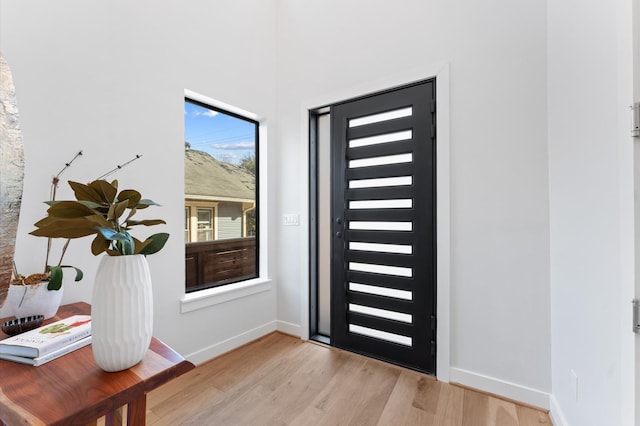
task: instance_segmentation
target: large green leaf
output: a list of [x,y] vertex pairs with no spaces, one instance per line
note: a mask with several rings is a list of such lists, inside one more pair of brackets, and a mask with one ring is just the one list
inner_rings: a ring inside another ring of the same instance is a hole
[[63,238],[72,239],[79,238],[94,234],[97,232],[95,223],[84,218],[79,218],[77,219],[64,219],[54,220],[46,224],[31,232],[30,235],[53,238]]
[[135,249],[134,254],[141,254],[141,251],[152,242],[151,240],[147,240],[143,242],[139,240],[134,237]]
[[[94,224],[94,226],[108,227],[112,227],[113,226],[112,222],[108,221],[104,216],[97,214],[94,215],[85,217],[84,219]],[[96,231],[97,233],[97,228]]]
[[63,273],[62,269],[58,267],[54,267],[50,269],[50,279],[46,289],[51,290],[60,290],[62,285]]
[[63,268],[71,268],[76,271],[76,275],[74,279],[75,282],[82,280],[83,276],[83,272],[80,269],[70,265],[61,265],[59,266],[49,267],[50,279],[46,289],[51,290],[58,290],[62,287],[63,272]]
[[169,233],[158,233],[150,236],[145,242],[152,241],[142,249],[139,253],[141,254],[148,255],[153,254],[159,251],[163,248],[167,241],[169,237]]
[[[105,204],[99,204],[95,202],[86,200],[78,200],[77,202],[84,205],[89,208],[94,209],[98,209],[102,208]],[[65,202],[69,202],[67,201],[63,201],[57,200],[59,201],[45,201],[44,203],[50,206]]]
[[128,201],[124,199],[124,201],[119,202],[110,206],[109,211],[107,216],[107,220],[111,221],[118,220],[126,210],[128,205]]
[[95,237],[92,242],[91,247],[92,254],[96,256],[101,253],[106,251],[110,245],[110,241],[105,238],[101,233],[97,233]]
[[127,200],[128,202],[128,208],[132,208],[136,206],[140,202],[141,198],[141,194],[135,190],[128,189],[121,191],[118,195],[117,199],[119,202]]
[[142,220],[138,221],[134,220],[127,220],[126,223],[128,227],[131,226],[139,225],[150,226],[162,224],[166,224],[165,220],[155,219],[153,220]]
[[104,238],[115,241],[116,247],[121,254],[126,255],[134,254],[135,248],[135,244],[132,236],[128,232],[124,231],[117,231],[111,228],[98,227],[98,229]]
[[78,201],[78,202],[94,210],[98,210],[106,208],[104,204],[100,204],[92,201],[82,200]]
[[90,183],[89,186],[92,188],[100,195],[102,202],[109,204],[111,204],[115,201],[117,193],[117,179],[110,183],[104,180],[97,180]]
[[159,206],[161,205],[157,203],[152,200],[148,199],[141,199],[138,203],[136,207],[139,209],[148,208],[146,207],[153,206]]
[[76,218],[94,215],[96,211],[79,202],[75,201],[61,201],[51,206],[47,211],[48,215],[60,218]]
[[82,201],[89,201],[93,202],[97,204],[102,204],[103,202],[99,192],[98,192],[93,188],[88,185],[83,184],[78,182],[70,181],[69,180],[69,184],[73,190],[75,196],[77,200]]
[[51,216],[46,216],[46,217],[40,220],[33,225],[37,227],[38,228],[46,227],[56,222],[58,222],[65,219],[62,219]]

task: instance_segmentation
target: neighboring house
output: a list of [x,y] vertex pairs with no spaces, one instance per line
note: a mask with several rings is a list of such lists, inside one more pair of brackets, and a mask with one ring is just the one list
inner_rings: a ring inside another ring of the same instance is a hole
[[192,242],[236,238],[256,235],[252,215],[255,211],[255,176],[246,170],[238,166],[217,160],[206,152],[190,149],[186,149],[185,154],[185,242]]

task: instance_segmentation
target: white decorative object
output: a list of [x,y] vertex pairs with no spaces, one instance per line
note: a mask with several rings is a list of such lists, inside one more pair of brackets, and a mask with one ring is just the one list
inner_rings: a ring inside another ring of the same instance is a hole
[[12,266],[15,252],[15,245],[23,191],[24,169],[24,157],[23,140],[20,128],[18,107],[11,70],[0,53],[0,112],[0,165],[1,175],[0,184],[0,234],[0,308],[4,307],[8,294],[13,270]]
[[15,316],[18,318],[37,315],[43,315],[45,319],[51,318],[56,314],[62,299],[63,293],[63,289],[51,291],[47,289],[48,282],[41,282],[41,283],[30,285],[21,285],[11,284],[4,304],[0,309],[0,318]]
[[92,318],[92,347],[95,360],[99,367],[108,372],[120,371],[132,367],[142,360],[150,344],[153,327],[153,302],[151,276],[145,255],[134,255],[112,256],[105,255],[101,260],[97,271],[94,285],[91,314]]

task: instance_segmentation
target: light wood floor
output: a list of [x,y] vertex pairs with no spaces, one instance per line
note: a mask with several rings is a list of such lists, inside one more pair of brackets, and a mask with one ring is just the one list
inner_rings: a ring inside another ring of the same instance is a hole
[[354,425],[394,425],[479,426],[488,425],[511,426],[539,426],[552,424],[544,412],[456,386],[439,382],[426,375],[346,352],[316,344],[278,333],[273,333],[200,366],[183,376],[149,394],[147,404],[147,425],[154,425]]

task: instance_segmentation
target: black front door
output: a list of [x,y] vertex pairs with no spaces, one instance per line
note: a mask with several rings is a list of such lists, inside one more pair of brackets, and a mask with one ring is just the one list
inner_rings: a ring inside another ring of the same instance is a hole
[[436,309],[436,186],[435,79],[418,84],[331,106],[332,165],[331,345],[422,371],[435,374]]

